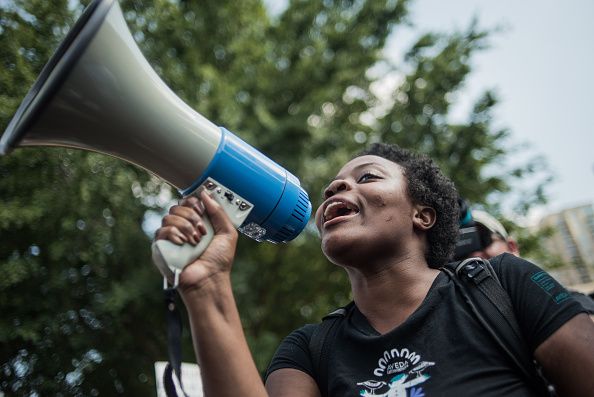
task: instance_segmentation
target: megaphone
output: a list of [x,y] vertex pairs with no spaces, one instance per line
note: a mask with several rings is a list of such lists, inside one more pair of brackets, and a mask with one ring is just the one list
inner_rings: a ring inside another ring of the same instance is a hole
[[[216,125],[192,109],[173,93],[151,67],[136,44],[127,26],[118,2],[114,0],[94,0],[86,9],[44,68],[14,115],[0,141],[0,154],[6,154],[16,147],[35,146],[58,146],[87,150],[111,155],[141,167],[163,179],[185,196],[207,189],[226,211],[234,224],[244,234],[258,241],[285,242],[292,240],[303,230],[311,214],[311,206],[308,196],[295,176],[226,129]],[[165,276],[177,275],[186,265],[199,256],[212,239],[213,231],[209,222],[205,222],[208,232],[197,246],[186,244],[180,247],[166,240],[160,240],[153,244],[153,261]]]

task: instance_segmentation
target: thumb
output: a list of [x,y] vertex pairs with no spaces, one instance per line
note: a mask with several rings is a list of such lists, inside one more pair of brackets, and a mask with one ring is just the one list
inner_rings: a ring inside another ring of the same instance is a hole
[[226,234],[235,232],[235,229],[223,207],[215,200],[211,196],[211,195],[204,190],[200,194],[201,200],[204,205],[207,214],[210,219],[215,234]]

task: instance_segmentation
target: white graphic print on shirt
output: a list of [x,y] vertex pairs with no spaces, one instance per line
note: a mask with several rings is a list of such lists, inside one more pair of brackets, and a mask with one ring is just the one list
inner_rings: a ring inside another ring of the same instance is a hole
[[425,394],[421,386],[416,387],[431,377],[423,372],[435,364],[434,362],[426,361],[421,360],[420,355],[405,348],[399,349],[396,348],[384,351],[383,355],[379,358],[377,367],[372,374],[378,378],[357,382],[357,386],[362,386],[359,390],[359,394],[364,397],[370,396],[399,397],[423,397]]

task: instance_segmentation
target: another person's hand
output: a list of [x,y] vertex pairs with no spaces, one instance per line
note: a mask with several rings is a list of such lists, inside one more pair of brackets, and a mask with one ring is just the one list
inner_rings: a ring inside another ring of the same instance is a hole
[[214,237],[209,245],[198,259],[186,266],[180,275],[179,288],[183,294],[199,290],[220,276],[229,277],[230,272],[235,254],[238,234],[222,207],[203,190],[200,200],[193,196],[185,198],[177,205],[170,208],[169,213],[162,219],[162,227],[157,230],[155,239],[167,239],[176,244],[181,245],[185,243],[196,245],[206,233],[203,220],[203,213],[207,215],[214,229]]

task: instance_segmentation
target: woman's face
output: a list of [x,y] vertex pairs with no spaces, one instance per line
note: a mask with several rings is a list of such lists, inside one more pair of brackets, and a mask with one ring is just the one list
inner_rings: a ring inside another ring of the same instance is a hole
[[346,266],[405,253],[410,247],[409,243],[415,234],[413,223],[415,208],[407,194],[407,181],[402,169],[398,164],[378,156],[366,155],[350,160],[339,172],[336,177],[324,191],[324,201],[316,213],[316,224],[321,236],[321,246],[324,253],[333,263]]

